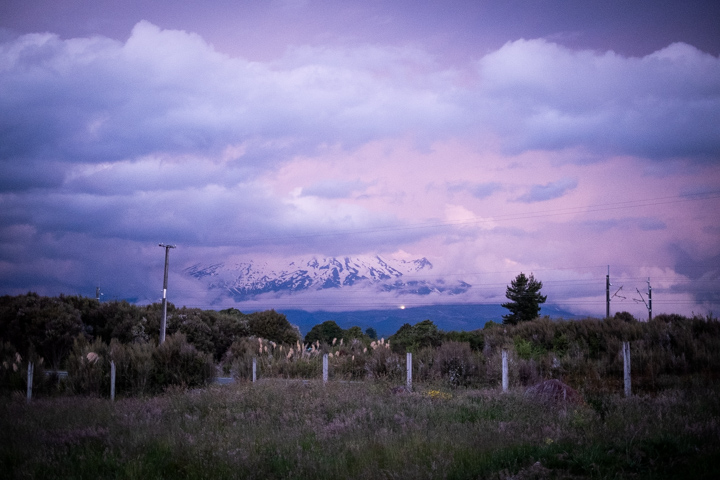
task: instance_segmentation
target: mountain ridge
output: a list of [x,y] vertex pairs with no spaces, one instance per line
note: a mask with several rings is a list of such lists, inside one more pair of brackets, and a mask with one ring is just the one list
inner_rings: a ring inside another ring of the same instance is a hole
[[355,287],[369,287],[379,292],[394,292],[399,294],[424,296],[432,293],[451,295],[463,294],[472,286],[463,281],[449,283],[441,278],[434,278],[430,272],[434,267],[426,257],[411,260],[401,259],[387,259],[375,254],[374,256],[332,257],[313,256],[287,262],[274,266],[266,262],[250,260],[228,264],[221,262],[208,265],[196,264],[183,270],[185,274],[205,283],[209,289],[225,289],[228,295],[237,301],[252,300],[263,294],[291,295],[304,292],[334,289],[351,289]]

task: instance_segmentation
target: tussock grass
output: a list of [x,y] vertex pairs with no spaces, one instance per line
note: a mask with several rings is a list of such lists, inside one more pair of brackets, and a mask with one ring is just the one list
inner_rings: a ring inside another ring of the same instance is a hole
[[146,398],[124,398],[116,402],[90,397],[43,398],[28,405],[20,395],[0,400],[0,473],[6,478],[458,478],[719,478],[720,470],[720,392],[716,386],[664,391],[659,395],[624,398],[616,394],[599,394],[580,405],[555,405],[530,399],[519,389],[503,395],[496,390],[453,389],[451,393],[416,386],[416,393],[397,395],[384,382],[337,383],[305,382],[267,379],[254,384],[244,383],[187,391],[171,389],[161,396]]

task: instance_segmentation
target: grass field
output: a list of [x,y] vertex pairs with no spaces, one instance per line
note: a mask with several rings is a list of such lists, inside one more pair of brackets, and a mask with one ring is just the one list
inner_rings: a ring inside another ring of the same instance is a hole
[[720,478],[720,390],[715,386],[699,385],[683,390],[668,390],[656,395],[625,398],[619,394],[597,394],[576,405],[552,404],[525,396],[522,389],[503,394],[497,390],[447,389],[420,384],[413,393],[395,393],[383,382],[330,383],[267,380],[188,391],[173,390],[156,397],[120,399],[113,403],[107,399],[71,396],[41,398],[28,405],[20,395],[0,399],[0,478],[266,478],[413,478]]

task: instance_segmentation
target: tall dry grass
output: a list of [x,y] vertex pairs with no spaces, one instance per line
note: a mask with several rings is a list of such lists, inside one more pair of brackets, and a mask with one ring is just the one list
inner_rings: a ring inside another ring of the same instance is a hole
[[716,460],[720,454],[720,392],[716,387],[666,391],[659,395],[624,398],[617,394],[604,394],[587,403],[576,405],[540,402],[516,389],[505,395],[497,389],[416,389],[415,393],[395,394],[381,382],[340,383],[304,382],[266,379],[254,384],[246,383],[190,391],[172,390],[155,397],[121,399],[115,403],[94,397],[66,397],[39,400],[28,406],[21,397],[0,400],[0,470],[4,478],[499,478],[717,478],[720,469]]

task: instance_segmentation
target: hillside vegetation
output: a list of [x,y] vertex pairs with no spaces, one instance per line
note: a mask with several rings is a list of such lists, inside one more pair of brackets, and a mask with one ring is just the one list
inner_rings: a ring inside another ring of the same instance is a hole
[[720,323],[713,317],[658,315],[650,322],[638,322],[625,312],[608,319],[558,321],[542,318],[513,325],[486,324],[485,329],[468,332],[442,332],[430,319],[404,325],[388,339],[372,339],[357,326],[346,330],[329,321],[312,329],[302,344],[299,333],[284,316],[271,310],[247,315],[235,309],[218,311],[168,307],[168,341],[157,347],[161,305],[136,306],[125,302],[98,302],[93,299],[63,296],[52,298],[32,294],[0,297],[0,389],[5,392],[24,389],[27,361],[35,361],[36,370],[64,368],[70,373],[65,383],[38,373],[34,377],[36,396],[64,391],[109,396],[110,360],[118,367],[117,394],[134,395],[160,392],[172,385],[191,387],[209,383],[217,373],[250,380],[252,359],[256,357],[259,377],[302,378],[320,378],[323,354],[329,354],[331,379],[361,380],[371,378],[402,384],[405,374],[405,352],[413,352],[413,380],[450,387],[496,388],[501,378],[501,350],[510,352],[510,385],[528,386],[545,379],[557,378],[592,397],[593,393],[622,390],[622,359],[619,353],[623,341],[631,342],[634,392],[653,392],[695,384],[713,384],[720,370]]
[[[658,316],[650,322],[639,322],[623,312],[612,318],[558,321],[542,318],[513,325],[487,324],[484,329],[470,332],[443,332],[429,319],[404,325],[390,338],[370,338],[374,331],[323,322],[303,342],[284,316],[271,311],[246,315],[234,309],[219,312],[170,307],[167,341],[157,346],[160,305],[140,307],[121,302],[102,303],[78,297],[45,298],[30,294],[0,298],[0,432],[0,471],[4,478],[408,478],[517,478],[718,478],[720,474],[720,389],[716,380],[720,371],[720,323],[713,317]],[[623,396],[621,342],[631,342],[633,396]],[[564,381],[566,396],[548,396],[536,387],[546,378]],[[500,390],[502,349],[509,353],[510,388],[506,394]],[[35,362],[33,402],[24,401],[27,361]],[[108,401],[110,360],[117,366],[117,401]],[[413,353],[413,390],[404,389],[406,352]],[[234,385],[211,385],[218,371],[236,378]],[[45,365],[67,369],[67,379],[42,374]],[[330,383],[321,383],[322,356],[329,355]],[[257,361],[258,382],[250,383],[252,360]]]

